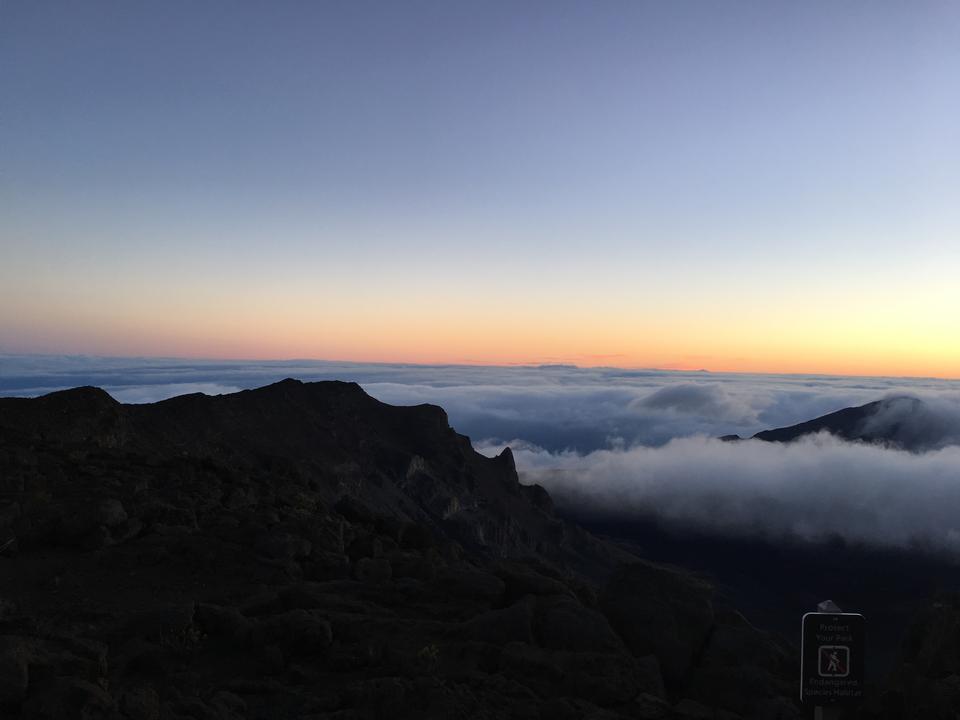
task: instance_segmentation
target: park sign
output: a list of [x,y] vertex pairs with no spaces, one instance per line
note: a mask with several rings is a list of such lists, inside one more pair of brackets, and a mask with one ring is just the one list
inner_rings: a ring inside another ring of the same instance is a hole
[[838,612],[834,613],[816,612],[804,614],[802,621],[801,675],[801,701],[808,705],[856,705],[862,701],[864,685],[865,641],[865,620],[862,614]]

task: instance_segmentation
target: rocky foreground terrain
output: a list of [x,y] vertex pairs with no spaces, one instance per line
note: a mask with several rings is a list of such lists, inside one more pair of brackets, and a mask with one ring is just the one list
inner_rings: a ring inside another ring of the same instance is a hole
[[[33,399],[0,399],[0,718],[20,719],[232,720],[242,718],[558,718],[796,718],[798,661],[789,644],[755,628],[704,580],[678,568],[656,565],[557,517],[543,488],[520,485],[509,449],[493,460],[477,454],[437,406],[395,407],[379,403],[354,384],[286,382],[217,398],[193,394],[149,405],[121,405],[96,388],[80,388]],[[946,599],[918,621],[907,649],[908,670],[868,708],[871,717],[954,717],[960,678],[960,611]],[[919,697],[930,698],[922,714],[911,715]]]

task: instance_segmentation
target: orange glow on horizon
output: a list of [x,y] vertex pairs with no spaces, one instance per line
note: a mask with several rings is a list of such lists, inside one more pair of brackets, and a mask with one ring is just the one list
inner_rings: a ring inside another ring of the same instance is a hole
[[141,291],[132,280],[129,288],[115,286],[103,295],[72,293],[30,298],[30,307],[7,303],[5,317],[0,317],[0,352],[261,360],[302,359],[389,363],[503,365],[571,364],[586,367],[652,368],[751,373],[960,378],[960,334],[953,311],[953,284],[939,286],[939,296],[892,302],[867,294],[821,295],[816,303],[806,296],[774,298],[764,305],[742,303],[736,297],[714,302],[676,292],[670,299],[624,293],[567,295],[559,302],[553,292],[520,297],[505,293],[480,293],[471,288],[410,288],[388,285],[356,297],[333,284],[319,288],[260,286],[228,288]]
[[294,337],[275,329],[258,337],[199,331],[191,333],[165,331],[137,332],[132,327],[119,338],[108,328],[92,329],[87,333],[59,334],[57,345],[37,339],[30,347],[10,349],[14,351],[59,354],[81,354],[122,357],[164,357],[189,359],[273,361],[297,359],[338,362],[497,366],[532,366],[546,364],[567,364],[585,368],[595,367],[773,374],[795,374],[960,379],[960,354],[955,347],[950,354],[921,348],[873,347],[860,352],[854,347],[826,348],[800,342],[779,345],[756,343],[749,347],[714,346],[665,342],[603,343],[594,346],[607,352],[589,352],[547,336],[510,346],[497,344],[489,333],[473,333],[403,346],[399,331],[375,337],[329,337],[312,341]]

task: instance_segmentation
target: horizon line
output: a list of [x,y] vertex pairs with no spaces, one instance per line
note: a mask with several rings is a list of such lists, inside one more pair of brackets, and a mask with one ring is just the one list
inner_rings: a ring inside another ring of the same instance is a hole
[[336,359],[301,357],[279,358],[242,358],[230,357],[155,355],[106,355],[87,353],[65,353],[7,352],[0,351],[0,360],[11,358],[81,359],[98,360],[198,362],[211,363],[251,364],[318,363],[353,365],[436,368],[544,369],[599,370],[617,370],[629,372],[646,372],[688,374],[697,374],[788,377],[863,378],[914,380],[960,381],[960,376],[859,374],[816,372],[787,372],[728,370],[705,367],[693,369],[649,366],[583,365],[573,362],[546,361],[488,362],[472,362],[468,360],[456,362],[426,362]]

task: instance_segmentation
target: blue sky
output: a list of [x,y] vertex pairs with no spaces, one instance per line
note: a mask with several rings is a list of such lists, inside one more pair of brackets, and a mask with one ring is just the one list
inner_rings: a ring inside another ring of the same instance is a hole
[[[115,217],[103,230],[134,230],[138,219],[166,229],[242,228],[251,216],[275,221],[286,231],[382,213],[400,224],[424,213],[488,223],[491,212],[536,228],[579,220],[595,230],[597,217],[675,221],[676,210],[698,209],[710,224],[772,228],[818,215],[821,222],[856,214],[868,225],[942,207],[943,179],[956,176],[957,52],[960,12],[953,3],[420,3],[141,3],[5,3],[1,28],[6,137],[5,188],[37,212],[49,197],[62,199],[89,219]],[[244,245],[256,229],[219,242]],[[95,242],[124,242],[122,237],[86,238]],[[902,206],[905,184],[914,208]]]
[[[623,364],[778,370],[955,375],[960,346],[942,338],[956,328],[948,308],[957,298],[960,165],[960,8],[953,2],[312,3],[192,2],[4,2],[0,8],[0,244],[0,351],[497,362],[620,356]],[[577,335],[551,317],[562,314],[594,329]],[[710,330],[728,322],[730,344]],[[796,327],[775,330],[784,315],[797,318]],[[872,356],[856,358],[853,336]],[[817,327],[830,326],[829,338],[818,344]],[[812,296],[841,312],[825,314]],[[891,294],[911,297],[908,312]]]

